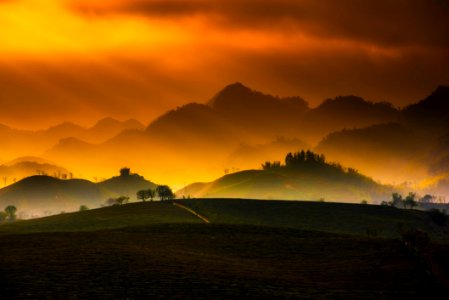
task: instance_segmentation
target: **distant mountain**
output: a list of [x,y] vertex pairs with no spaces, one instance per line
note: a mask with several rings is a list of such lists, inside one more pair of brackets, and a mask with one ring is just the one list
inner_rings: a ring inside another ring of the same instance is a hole
[[372,202],[378,202],[389,198],[392,188],[383,186],[351,169],[346,170],[338,165],[326,163],[323,157],[308,153],[301,159],[299,153],[294,154],[292,159],[286,158],[286,165],[274,165],[267,167],[263,170],[249,170],[230,174],[208,183],[196,183],[188,186],[177,192],[178,196],[210,198],[239,198],[262,199],[313,200],[326,199],[327,201],[358,202],[365,200]]
[[309,111],[308,103],[299,97],[293,97],[281,98],[255,91],[247,87],[240,83],[235,83],[226,87],[209,101],[209,106],[221,116],[233,124],[238,125],[241,129],[249,134],[272,139],[278,136],[292,136],[296,128],[293,125]]
[[145,126],[137,121],[132,119],[124,121],[119,121],[109,118],[107,118],[100,121],[91,128],[85,128],[79,125],[69,122],[62,123],[44,130],[34,131],[14,129],[0,124],[0,137],[2,144],[1,154],[3,159],[11,159],[15,157],[21,156],[40,155],[59,142],[61,139],[74,138],[85,142],[99,144],[119,134],[124,131],[131,130],[144,130]]
[[362,98],[355,96],[342,96],[327,100],[309,112],[304,121],[304,125],[308,125],[310,129],[309,136],[314,137],[322,137],[332,132],[347,129],[361,128],[377,124],[397,122],[400,120],[400,111],[392,106],[392,104],[387,102],[381,102],[375,103],[367,101]]
[[395,182],[416,179],[424,176],[427,167],[422,163],[425,156],[427,147],[413,130],[408,129],[397,123],[390,123],[371,126],[365,128],[339,131],[329,135],[318,144],[315,150],[328,156],[331,160],[338,161],[346,165],[351,165],[371,176],[391,182]]
[[310,148],[310,146],[298,139],[277,138],[277,139],[269,143],[253,145],[242,144],[230,154],[226,161],[226,164],[229,171],[232,171],[232,168],[246,169],[251,168],[259,168],[262,162],[269,161],[283,160],[285,153],[297,151],[299,149],[305,149]]
[[149,138],[172,145],[186,145],[194,147],[204,147],[208,148],[215,145],[222,145],[228,143],[235,144],[242,138],[242,134],[239,132],[239,128],[218,114],[213,109],[206,105],[194,103],[191,103],[168,112],[160,117],[150,124],[146,131]]
[[54,214],[63,211],[74,211],[79,209],[80,205],[86,205],[91,208],[100,207],[109,197],[129,196],[131,202],[136,200],[135,193],[141,189],[156,188],[155,184],[136,174],[132,174],[128,176],[117,176],[99,183],[94,183],[90,181],[78,179],[72,179],[64,180],[48,176],[32,176],[19,181],[0,190],[0,207],[5,207],[8,205],[14,205],[18,208],[19,212],[23,212],[29,216],[38,215]]
[[15,205],[19,212],[25,212],[30,215],[41,215],[54,214],[63,211],[70,211],[77,210],[80,205],[95,206],[99,206],[104,199],[102,193],[97,185],[89,181],[77,179],[67,180],[63,180],[47,176],[33,176],[24,179],[18,182],[0,190],[0,207],[5,207],[8,205]]
[[22,157],[13,160],[4,164],[0,165],[0,178],[2,178],[2,183],[7,185],[13,183],[26,177],[29,177],[35,175],[41,175],[46,174],[51,175],[55,177],[63,177],[68,178],[71,176],[71,172],[64,168],[59,166],[52,162],[38,157]]
[[407,125],[418,131],[423,132],[429,136],[439,136],[448,132],[449,128],[449,86],[439,86],[432,94],[423,100],[415,104],[410,105],[403,110],[404,119]]

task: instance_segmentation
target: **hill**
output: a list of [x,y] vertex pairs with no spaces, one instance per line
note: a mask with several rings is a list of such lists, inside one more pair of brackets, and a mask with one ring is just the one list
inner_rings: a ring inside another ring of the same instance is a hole
[[198,183],[188,186],[177,192],[178,196],[201,198],[236,198],[263,199],[283,199],[287,200],[304,199],[314,200],[325,199],[329,201],[348,202],[359,202],[363,200],[378,202],[389,198],[392,188],[380,185],[371,179],[360,174],[355,169],[344,169],[339,165],[326,162],[324,157],[309,151],[296,153],[290,153],[285,157],[285,166],[277,162],[265,162],[263,170],[248,170],[230,174],[208,183]]
[[48,232],[72,232],[87,231],[106,230],[131,227],[161,224],[194,223],[201,223],[201,220],[186,211],[169,204],[161,202],[148,202],[144,203],[131,203],[126,205],[106,207],[79,212],[67,213],[36,219],[21,221],[11,224],[5,224],[0,226],[0,233],[12,232],[17,233]]
[[11,161],[7,162],[1,165],[0,166],[0,178],[2,178],[5,185],[13,183],[24,178],[29,177],[35,175],[40,175],[47,174],[51,175],[55,177],[63,177],[68,178],[71,176],[71,172],[65,168],[57,165],[50,161],[37,157],[21,157]]
[[407,128],[397,123],[390,123],[371,126],[365,128],[345,130],[335,132],[327,136],[316,146],[315,150],[323,153],[331,159],[346,165],[350,165],[376,178],[389,182],[401,183],[403,181],[420,179],[426,176],[427,166],[424,160],[428,147],[413,130]]
[[[207,298],[221,299],[238,298],[380,298],[392,299],[415,298],[447,299],[448,292],[427,271],[426,266],[411,258],[399,240],[382,238],[375,235],[392,236],[402,229],[417,228],[429,233],[433,239],[442,233],[428,222],[425,213],[378,206],[320,203],[218,199],[194,199],[176,202],[196,209],[209,217],[213,224],[206,224],[183,209],[168,202],[136,203],[0,225],[1,268],[7,276],[1,277],[5,287],[1,293],[9,298],[25,298],[31,295],[38,298],[60,298],[69,293],[74,297],[99,299],[160,297],[190,299]],[[440,246],[434,253],[439,268],[444,266],[447,249]]]
[[144,177],[137,174],[130,174],[128,175],[124,175],[113,177],[102,182],[98,183],[99,188],[105,193],[111,193],[111,196],[121,195],[129,197],[133,201],[137,200],[136,196],[136,192],[140,190],[149,189],[156,189],[157,185],[154,183],[145,179]]
[[97,206],[104,200],[103,194],[95,184],[86,180],[75,179],[69,180],[63,180],[47,176],[32,176],[17,182],[0,190],[0,207],[5,207],[8,205],[15,205],[18,209],[29,217],[37,215],[41,215],[58,213],[62,211],[70,211],[77,210],[80,205]]
[[449,86],[439,86],[431,95],[417,103],[407,106],[403,111],[405,121],[408,125],[416,130],[421,132],[429,137],[437,137],[448,132],[449,126],[449,120],[447,117],[449,114]]
[[428,233],[435,240],[439,240],[445,236],[444,229],[434,224],[427,213],[423,211],[398,209],[393,207],[373,205],[298,201],[264,200],[232,199],[217,199],[188,199],[163,202],[142,202],[101,208],[80,212],[68,213],[36,219],[0,225],[0,233],[64,232],[73,231],[90,231],[114,229],[162,224],[199,223],[205,224],[201,219],[180,207],[173,205],[175,203],[185,206],[209,220],[211,224],[220,224],[254,226],[261,226],[265,228],[278,228],[319,231],[335,234],[346,234],[358,236],[371,235],[388,238],[398,238],[403,230],[418,229]]
[[377,124],[397,122],[400,120],[400,111],[392,106],[390,102],[380,102],[376,103],[367,101],[360,97],[354,96],[342,96],[332,99],[328,99],[309,112],[302,122],[302,126],[308,127],[308,137],[316,142],[330,133],[344,129],[361,128]]
[[16,129],[0,125],[0,137],[2,140],[2,158],[7,159],[13,159],[19,156],[39,156],[57,143],[60,139],[74,138],[85,142],[97,144],[101,143],[113,137],[126,130],[143,130],[144,126],[139,122],[132,119],[124,121],[120,121],[110,118],[106,118],[99,121],[92,127],[84,127],[71,122],[66,122],[44,129],[36,131]]
[[130,197],[130,201],[136,200],[136,192],[141,189],[156,188],[155,184],[136,174],[127,176],[117,176],[99,183],[94,183],[86,180],[76,179],[71,179],[65,180],[47,176],[34,176],[26,178],[0,190],[0,207],[5,207],[9,205],[15,205],[20,213],[22,218],[27,218],[60,213],[62,211],[77,211],[81,205],[86,205],[91,208],[98,207],[105,204],[106,199],[122,196],[126,196]]

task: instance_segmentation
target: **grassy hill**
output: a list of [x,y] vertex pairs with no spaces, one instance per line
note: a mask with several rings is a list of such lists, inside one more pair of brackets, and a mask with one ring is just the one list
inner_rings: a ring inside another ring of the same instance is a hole
[[268,227],[292,228],[306,230],[316,230],[341,234],[367,235],[368,233],[380,236],[394,238],[399,237],[401,231],[412,229],[419,229],[429,233],[432,237],[439,239],[445,236],[441,228],[432,223],[427,214],[423,211],[399,209],[385,206],[336,203],[285,201],[268,201],[237,199],[193,199],[179,201],[207,218],[213,223],[226,224],[253,225]]
[[133,203],[125,205],[108,207],[73,213],[68,213],[42,218],[17,222],[0,226],[0,233],[21,233],[44,232],[65,232],[88,231],[103,230],[159,224],[196,223],[201,223],[201,220],[184,210],[178,208],[170,204],[158,202],[147,202],[145,203]]
[[326,162],[324,157],[309,151],[302,151],[294,154],[289,153],[285,159],[286,164],[266,162],[261,170],[247,170],[226,175],[212,182],[189,185],[177,192],[177,196],[182,196],[198,198],[238,198],[261,199],[274,199],[295,200],[299,199],[316,200],[324,198],[328,201],[360,203],[363,199],[373,203],[377,203],[389,198],[392,192],[392,187],[382,185],[350,168],[346,169],[337,164]]
[[359,234],[358,228],[376,220],[382,224],[392,224],[401,221],[432,231],[431,226],[426,227],[423,213],[389,208],[342,204],[217,199],[207,200],[199,199],[176,202],[191,207],[210,218],[213,224],[206,224],[185,210],[168,202],[136,203],[19,222],[0,226],[0,265],[3,288],[2,295],[9,299],[34,298],[60,298],[69,294],[75,298],[117,299],[169,298],[192,299],[204,298],[223,299],[242,298],[261,299],[284,298],[295,299],[447,299],[448,293],[425,269],[418,261],[408,255],[399,240],[333,233],[342,232]]
[[31,176],[0,190],[0,207],[5,207],[9,205],[15,205],[19,211],[27,217],[38,215],[39,216],[58,213],[62,211],[77,211],[81,205],[86,205],[91,208],[100,207],[109,197],[129,196],[131,201],[136,199],[136,192],[141,189],[156,188],[155,184],[136,174],[132,174],[125,176],[117,176],[99,183],[94,183],[87,180],[76,179],[64,180],[48,176]]
[[[319,231],[331,233],[367,236],[367,234],[390,238],[398,238],[402,230],[419,229],[428,233],[433,238],[437,240],[445,236],[443,230],[432,222],[425,212],[414,210],[404,210],[390,207],[371,205],[291,201],[273,201],[230,199],[190,199],[174,201],[189,208],[206,218],[213,224],[243,225]],[[45,232],[87,231],[112,229],[160,224],[197,223],[203,223],[200,219],[180,208],[173,205],[169,202],[147,202],[145,203],[133,203],[121,206],[115,206],[74,213],[67,213],[43,218],[17,222],[0,226],[0,233],[12,232],[18,233]]]

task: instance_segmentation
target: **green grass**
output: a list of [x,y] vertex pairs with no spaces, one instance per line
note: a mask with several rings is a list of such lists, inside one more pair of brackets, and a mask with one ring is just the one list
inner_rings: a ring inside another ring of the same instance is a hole
[[407,257],[399,242],[392,240],[377,239],[300,230],[238,225],[189,224],[166,224],[105,231],[6,235],[0,239],[2,296],[6,299],[148,299],[152,298],[185,299],[405,299],[447,299],[448,295],[412,260]]
[[20,233],[43,232],[59,232],[82,231],[89,231],[110,229],[123,228],[133,226],[174,223],[202,223],[198,218],[183,210],[175,207],[169,203],[153,202],[148,202],[144,203],[132,203],[125,205],[108,207],[73,213],[68,213],[37,219],[16,222],[11,224],[0,225],[0,233]]
[[[303,202],[218,199],[178,200],[208,218],[213,224],[207,224],[188,212],[167,202],[135,203],[0,225],[0,281],[2,285],[2,296],[6,299],[61,299],[146,299],[150,298],[205,299],[283,299],[288,298],[297,299],[449,299],[447,293],[414,257],[410,256],[399,240],[390,238],[397,236],[397,225],[421,228],[437,238],[443,233],[427,219],[425,213],[377,206]],[[381,230],[383,237],[366,237],[366,230],[369,226]],[[441,256],[446,257],[447,247],[442,247]]]
[[231,224],[240,224],[301,229],[310,230],[316,230],[336,233],[362,235],[366,235],[368,230],[377,232],[380,237],[399,238],[401,230],[418,229],[428,232],[435,239],[442,239],[446,237],[440,228],[431,222],[427,214],[421,211],[413,210],[406,210],[383,206],[354,204],[286,201],[243,200],[237,199],[193,199],[179,201],[209,219],[212,223]]

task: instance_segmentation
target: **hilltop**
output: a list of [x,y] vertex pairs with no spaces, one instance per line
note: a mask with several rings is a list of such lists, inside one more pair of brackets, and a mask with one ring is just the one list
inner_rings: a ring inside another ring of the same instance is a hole
[[337,164],[326,162],[325,157],[309,151],[303,151],[295,153],[289,153],[285,158],[285,164],[278,162],[264,162],[262,170],[247,170],[229,174],[209,183],[196,183],[189,185],[177,192],[178,196],[201,198],[238,198],[261,199],[288,199],[292,200],[303,199],[316,200],[323,199],[340,202],[358,202],[365,200],[372,202],[380,202],[391,197],[392,187],[380,185],[370,178],[359,173],[354,169],[346,169]]
[[80,179],[61,179],[44,175],[32,176],[19,181],[0,190],[0,207],[5,207],[8,205],[13,205],[17,207],[22,216],[26,218],[70,211],[77,211],[81,205],[85,205],[91,208],[98,207],[105,204],[106,199],[113,197],[125,196],[130,197],[131,201],[136,200],[136,191],[143,189],[156,188],[155,184],[136,174],[130,174],[115,177],[98,183]]

